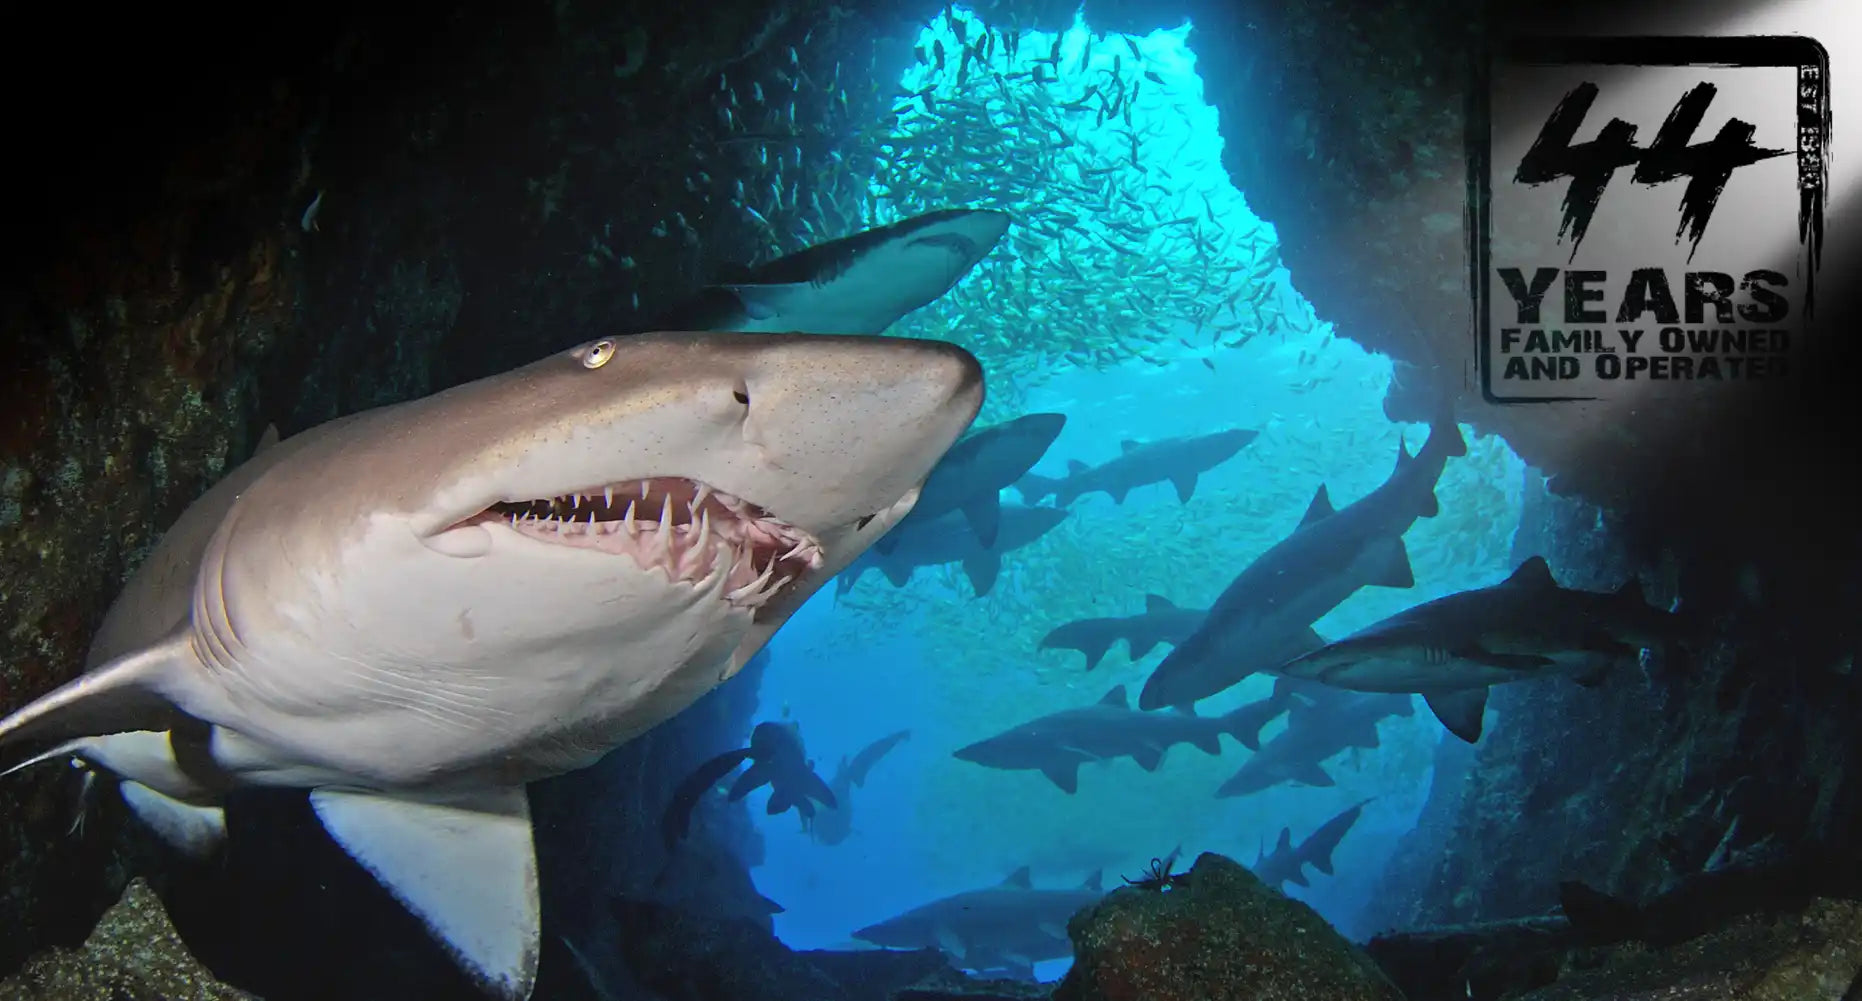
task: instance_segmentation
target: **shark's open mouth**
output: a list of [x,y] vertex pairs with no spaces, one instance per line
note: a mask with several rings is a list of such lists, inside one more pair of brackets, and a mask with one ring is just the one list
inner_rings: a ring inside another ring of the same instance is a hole
[[555,498],[496,503],[472,521],[500,520],[522,534],[539,541],[632,557],[644,570],[661,569],[669,579],[707,586],[715,573],[725,573],[725,598],[738,607],[755,608],[767,602],[788,584],[822,563],[820,543],[805,531],[774,516],[751,502],[687,478],[659,477],[613,484]]

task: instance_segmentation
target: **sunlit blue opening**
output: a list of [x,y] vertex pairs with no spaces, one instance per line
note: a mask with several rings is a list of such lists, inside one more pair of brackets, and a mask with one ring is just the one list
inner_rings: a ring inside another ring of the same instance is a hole
[[[1036,774],[994,772],[952,760],[950,750],[1036,716],[1096,700],[1117,683],[1135,692],[1164,651],[1131,664],[1120,646],[1090,675],[1073,652],[1037,651],[1035,639],[1056,624],[1057,589],[1092,597],[1092,614],[1135,614],[1147,593],[1165,593],[1183,605],[1206,605],[1244,565],[1293,530],[1321,483],[1340,507],[1375,488],[1394,466],[1400,437],[1415,451],[1427,428],[1390,424],[1380,406],[1393,368],[1317,316],[1278,262],[1275,227],[1253,215],[1223,169],[1216,110],[1205,103],[1188,24],[1139,37],[1098,34],[1079,15],[1059,40],[1062,77],[1138,80],[1138,97],[1109,117],[1100,101],[1063,111],[1067,143],[1053,154],[1048,183],[1027,186],[1009,208],[1022,224],[1045,220],[1059,236],[1005,244],[947,297],[905,319],[893,332],[931,336],[996,321],[965,303],[966,286],[1013,271],[1019,285],[1095,296],[1090,316],[1073,301],[1036,302],[1016,323],[1122,323],[1152,359],[1103,368],[1049,349],[1016,378],[1017,410],[1066,412],[1068,427],[1036,471],[1058,476],[1068,460],[1103,461],[1124,441],[1246,426],[1262,434],[1235,459],[1203,476],[1193,502],[1181,505],[1167,484],[1138,489],[1120,506],[1098,496],[1079,501],[1067,524],[1027,550],[1007,556],[998,589],[979,601],[957,571],[924,572],[898,590],[873,574],[838,605],[829,586],[776,639],[758,718],[795,718],[824,776],[839,758],[902,726],[914,731],[857,791],[853,836],[832,848],[811,842],[793,813],[764,817],[762,791],[749,800],[767,849],[754,877],[761,892],[787,908],[774,918],[779,937],[795,948],[856,948],[851,931],[945,895],[990,885],[1027,864],[1037,886],[1071,887],[1099,869],[1109,890],[1180,845],[1185,866],[1204,850],[1250,863],[1288,827],[1297,841],[1353,802],[1373,800],[1335,855],[1335,874],[1286,888],[1351,936],[1366,937],[1359,908],[1376,891],[1398,835],[1415,826],[1442,728],[1425,710],[1380,724],[1381,748],[1346,752],[1326,762],[1336,787],[1281,786],[1238,800],[1210,796],[1248,753],[1230,742],[1219,759],[1180,747],[1152,774],[1125,760],[1083,769],[1079,793],[1067,797]],[[1442,515],[1419,521],[1405,537],[1417,583],[1413,589],[1365,588],[1315,625],[1333,639],[1414,604],[1506,576],[1526,468],[1499,438],[1473,439],[1467,456],[1450,462],[1438,489]],[[1054,33],[1023,31],[1014,57],[1002,43],[961,90],[958,28],[941,14],[916,39],[932,61],[941,43],[945,66],[912,64],[900,89],[939,102],[976,94],[1003,128],[1022,128],[1018,103],[1067,100],[1080,86],[1055,89],[1027,74],[1053,53]],[[881,171],[861,209],[870,224],[946,206],[923,164],[917,172]],[[1137,300],[1162,282],[1205,282],[1206,316],[1170,316],[1149,330]],[[1143,256],[1101,290],[1069,263],[1116,239]],[[1107,205],[1069,204],[1052,194],[1084,179],[1110,176],[1128,196]],[[1269,681],[1259,676],[1197,707],[1210,715],[1266,695]],[[902,136],[936,123],[919,98],[897,125]],[[959,6],[950,13],[972,43],[986,24]],[[1036,966],[1043,979],[1065,971],[1064,958]]]

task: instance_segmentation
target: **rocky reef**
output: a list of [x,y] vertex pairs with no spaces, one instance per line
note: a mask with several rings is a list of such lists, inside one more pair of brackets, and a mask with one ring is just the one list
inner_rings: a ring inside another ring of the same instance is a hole
[[121,900],[107,911],[80,949],[56,949],[33,959],[22,969],[0,981],[0,997],[22,1001],[257,1001],[252,995],[219,982],[189,951],[170,922],[158,896],[145,880],[130,881]]
[[1112,892],[1099,904],[1074,916],[1067,929],[1075,945],[1076,961],[1053,995],[1055,1001],[1292,1001],[1323,998],[1333,1001],[1403,1001],[1399,992],[1365,954],[1342,938],[1310,908],[1264,885],[1238,862],[1205,852],[1188,871],[1159,886],[1129,887]]

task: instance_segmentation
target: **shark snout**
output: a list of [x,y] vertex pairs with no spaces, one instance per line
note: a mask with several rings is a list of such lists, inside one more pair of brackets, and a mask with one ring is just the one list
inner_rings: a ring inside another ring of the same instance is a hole
[[759,354],[743,380],[749,402],[742,437],[765,466],[784,475],[770,477],[756,500],[788,521],[818,533],[878,514],[903,517],[894,507],[920,487],[931,470],[975,418],[983,398],[983,374],[977,358],[959,346],[943,342],[889,337],[837,336],[791,337],[777,349]]

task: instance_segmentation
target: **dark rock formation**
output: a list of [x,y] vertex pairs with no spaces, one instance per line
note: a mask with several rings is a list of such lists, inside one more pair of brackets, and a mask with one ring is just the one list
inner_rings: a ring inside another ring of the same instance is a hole
[[956,972],[939,951],[792,951],[752,921],[714,918],[635,899],[614,902],[616,942],[632,980],[660,1001],[790,1001],[804,997],[813,1001],[958,1001],[962,999],[1029,999],[1046,997],[1046,989],[1024,984],[974,981]]
[[1846,1001],[1862,974],[1862,905],[1852,901],[1817,900],[1801,912],[1784,915],[1751,915],[1715,933],[1662,949],[1633,945],[1573,956],[1556,984],[1513,997],[1513,1001],[1600,1001],[1644,997],[1691,1001],[1715,1001],[1727,997],[1748,1001]]
[[35,958],[11,977],[0,979],[0,996],[19,1001],[257,1001],[250,995],[219,982],[192,956],[170,923],[158,897],[144,880],[130,881],[121,900],[106,913],[80,949],[58,949]]
[[1129,886],[1113,892],[1099,904],[1076,915],[1068,924],[1076,955],[1074,965],[1054,994],[1055,1001],[1269,1001],[1322,998],[1334,1001],[1403,1001],[1400,994],[1373,962],[1305,905],[1266,887],[1239,863],[1207,852],[1165,890]]

